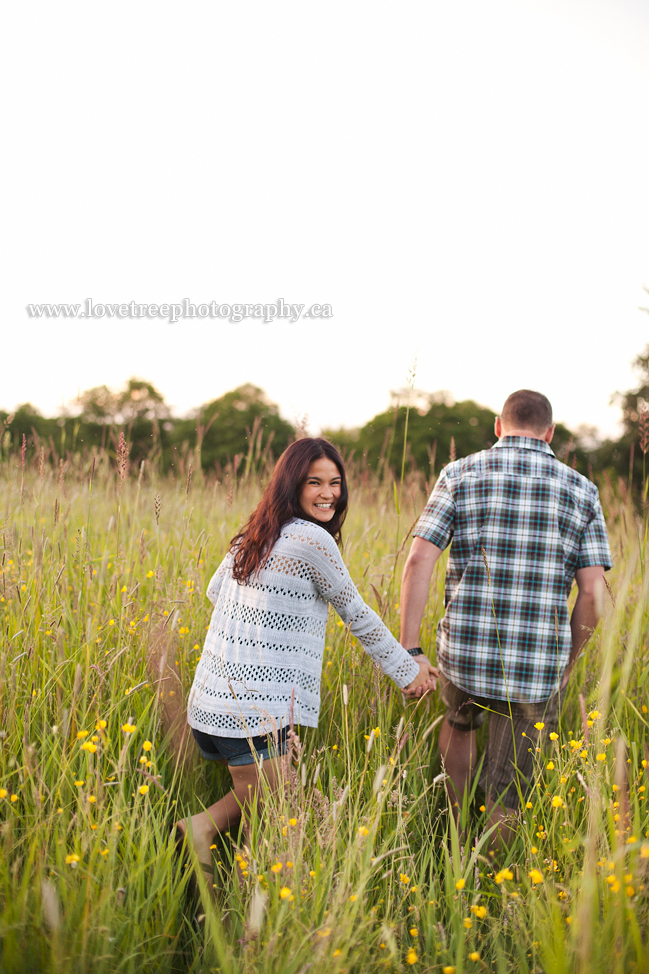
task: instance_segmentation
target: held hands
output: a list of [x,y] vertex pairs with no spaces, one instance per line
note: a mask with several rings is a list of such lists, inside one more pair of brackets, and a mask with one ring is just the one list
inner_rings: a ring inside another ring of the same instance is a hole
[[433,667],[425,655],[421,654],[413,659],[419,664],[419,674],[403,691],[404,695],[409,698],[419,698],[430,690],[436,689],[438,673],[437,668]]

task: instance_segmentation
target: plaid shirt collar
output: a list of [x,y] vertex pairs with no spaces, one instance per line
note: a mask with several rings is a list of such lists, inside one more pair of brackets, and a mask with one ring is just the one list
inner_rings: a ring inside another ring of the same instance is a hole
[[536,450],[547,454],[554,457],[555,455],[549,445],[543,440],[534,437],[520,436],[510,436],[509,435],[500,439],[493,445],[492,449],[501,448],[511,448]]

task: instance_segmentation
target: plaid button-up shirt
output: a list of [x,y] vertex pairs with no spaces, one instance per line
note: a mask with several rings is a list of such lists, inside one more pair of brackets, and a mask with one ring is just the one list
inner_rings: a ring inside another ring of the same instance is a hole
[[448,464],[443,470],[413,533],[443,549],[453,540],[447,567],[445,594],[446,612],[437,629],[437,659],[440,669],[451,682],[477,696],[520,702],[546,701],[558,688],[572,645],[567,601],[577,569],[589,566],[613,566],[597,488],[592,482],[557,460],[546,442],[531,437],[507,436],[489,449]]

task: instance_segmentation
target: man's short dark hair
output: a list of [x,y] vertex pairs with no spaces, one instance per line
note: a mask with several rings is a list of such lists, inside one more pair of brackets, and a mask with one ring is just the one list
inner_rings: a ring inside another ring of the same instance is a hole
[[539,433],[546,431],[552,424],[552,407],[547,397],[540,393],[532,390],[523,389],[515,392],[508,397],[504,404],[500,418],[503,425],[510,429],[526,429]]

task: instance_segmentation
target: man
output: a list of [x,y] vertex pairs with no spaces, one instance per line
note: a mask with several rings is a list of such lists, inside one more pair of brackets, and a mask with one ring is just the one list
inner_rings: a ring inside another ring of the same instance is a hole
[[[612,564],[604,521],[595,484],[557,460],[549,445],[554,433],[551,403],[537,391],[521,390],[510,395],[494,425],[498,442],[491,448],[445,466],[414,532],[414,540],[404,569],[401,593],[401,643],[407,650],[418,649],[420,629],[435,562],[452,540],[446,576],[445,615],[438,625],[437,648],[441,695],[446,708],[438,745],[452,783],[451,794],[460,804],[471,782],[476,761],[476,729],[489,714],[489,738],[480,777],[492,823],[514,814],[533,777],[533,752],[542,734],[557,728],[559,695],[581,650],[597,624],[603,602],[604,573]],[[566,601],[575,579],[578,595],[570,618]]]

